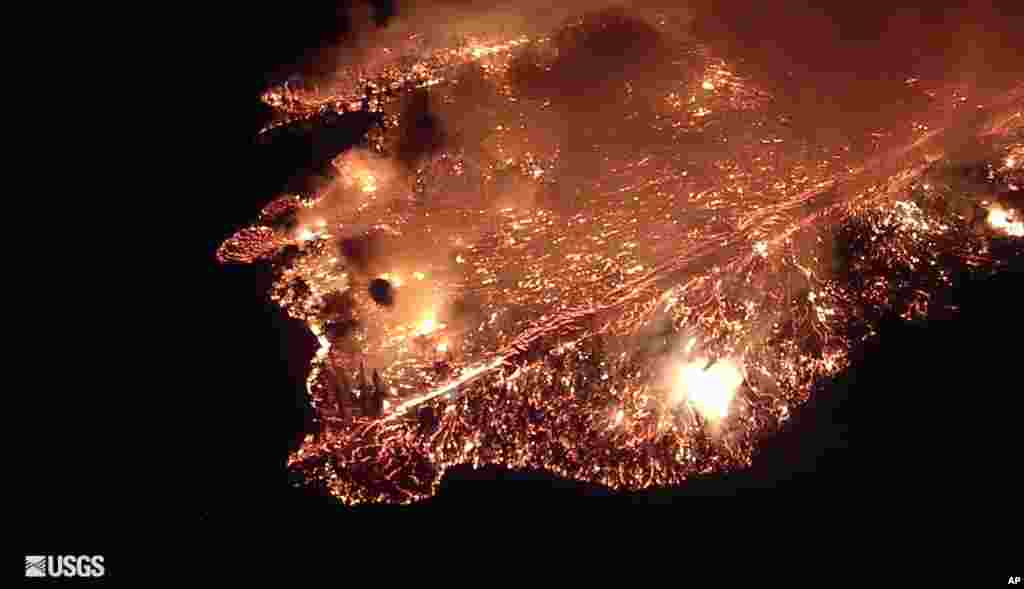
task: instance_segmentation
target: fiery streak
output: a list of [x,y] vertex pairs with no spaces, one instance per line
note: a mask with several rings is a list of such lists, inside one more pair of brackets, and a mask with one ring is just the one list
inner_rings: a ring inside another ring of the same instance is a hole
[[[683,43],[675,49],[700,64],[647,103],[649,119],[637,119],[637,87],[627,79],[620,99],[625,121],[646,131],[644,146],[626,151],[604,144],[602,173],[596,179],[563,179],[563,146],[547,134],[556,97],[540,99],[519,93],[509,73],[517,56],[532,55],[547,72],[550,38],[469,41],[459,47],[417,52],[375,71],[347,71],[340,82],[310,92],[285,87],[268,90],[263,99],[281,114],[273,126],[357,108],[381,113],[385,124],[366,138],[376,155],[344,153],[334,161],[345,197],[359,204],[327,222],[332,196],[284,197],[265,207],[258,226],[242,230],[217,250],[222,263],[270,259],[278,274],[271,297],[291,315],[307,322],[320,344],[306,384],[324,428],[289,458],[289,465],[348,503],[416,501],[433,495],[446,468],[460,463],[540,468],[562,476],[629,490],[680,483],[695,474],[749,466],[757,435],[785,421],[810,394],[814,383],[845,368],[851,347],[873,336],[877,317],[892,307],[908,320],[929,316],[933,294],[949,284],[949,263],[976,267],[988,262],[987,238],[965,217],[955,222],[934,213],[946,199],[929,175],[942,163],[943,135],[960,130],[946,112],[876,136],[893,139],[878,152],[854,154],[848,146],[810,146],[792,162],[786,122],[768,94],[701,49]],[[439,103],[469,111],[456,94],[465,68],[475,64],[491,89],[481,110],[493,117],[479,124],[480,144],[451,145],[427,159],[406,183],[387,162],[403,124],[400,114],[410,91],[429,87]],[[343,260],[335,229],[362,226],[398,246],[411,239],[416,265],[395,264],[382,276],[409,297],[409,309],[381,310],[353,285],[367,279]],[[1011,187],[1023,155],[1019,135],[1021,86],[993,103],[990,121],[979,132],[1008,144],[995,165]],[[698,166],[685,157],[684,141],[728,134],[728,149]],[[536,197],[557,182],[575,182],[579,201],[567,211]],[[1008,209],[990,206],[985,221],[1008,236],[1021,236],[1022,225]],[[916,78],[906,84],[962,104],[962,89],[930,88]],[[497,194],[498,205],[475,196]],[[457,301],[463,313],[449,322]]]

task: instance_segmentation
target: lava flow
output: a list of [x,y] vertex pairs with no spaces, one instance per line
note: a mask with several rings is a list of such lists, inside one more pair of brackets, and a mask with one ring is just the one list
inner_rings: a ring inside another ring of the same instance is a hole
[[[911,321],[942,311],[932,305],[956,268],[991,267],[993,245],[1021,236],[1021,214],[1012,205],[1022,183],[1024,85],[973,97],[968,86],[914,79],[896,83],[899,92],[924,104],[905,119],[880,121],[856,142],[837,144],[803,134],[784,101],[666,21],[606,11],[570,21],[547,36],[492,40],[470,39],[450,50],[418,48],[373,71],[350,72],[315,92],[276,87],[263,96],[280,114],[267,133],[298,120],[363,109],[379,117],[364,146],[337,156],[334,181],[314,194],[286,195],[265,207],[257,225],[237,232],[217,253],[222,262],[270,261],[277,275],[271,297],[290,315],[306,322],[320,343],[307,383],[321,426],[289,460],[289,466],[347,503],[417,501],[431,496],[448,466],[464,464],[533,468],[626,491],[682,483],[692,475],[747,467],[759,438],[780,426],[815,390],[815,384],[845,368],[852,348],[873,335],[879,317],[892,310]],[[624,40],[597,81],[581,75],[581,61],[601,54],[607,35]],[[965,180],[953,170],[966,143],[986,162],[987,176]]]

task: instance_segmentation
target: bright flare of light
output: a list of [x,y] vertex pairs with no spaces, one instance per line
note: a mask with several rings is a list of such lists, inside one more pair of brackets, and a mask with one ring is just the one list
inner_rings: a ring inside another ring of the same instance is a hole
[[989,211],[987,222],[994,228],[1016,237],[1024,237],[1024,221],[1015,220],[1015,211],[1011,210],[1007,211],[997,206],[993,206]]
[[433,315],[430,315],[421,320],[417,327],[416,332],[417,335],[428,335],[441,328],[445,326],[438,323]]
[[376,179],[373,175],[367,173],[361,178],[360,185],[361,190],[365,193],[374,193],[378,190]]
[[399,276],[394,274],[388,273],[384,273],[379,276],[379,278],[387,281],[394,287],[398,287],[402,286],[403,282]]
[[298,238],[301,241],[308,241],[314,238],[315,234],[307,228],[304,228],[299,231]]
[[448,348],[448,346],[447,342],[442,342],[437,345],[436,350],[441,353],[447,352]]
[[[503,358],[497,358],[486,364],[478,365],[472,368],[464,370],[457,378],[444,386],[433,391],[423,396],[411,399],[397,406],[394,412],[388,419],[392,419],[402,414],[412,408],[440,396],[453,393],[462,386],[472,381],[478,377],[496,368],[502,364],[504,360]],[[450,409],[454,409],[453,405]]]
[[702,89],[710,91],[715,89],[715,88],[714,84],[710,81],[709,80],[705,80],[702,84]]
[[686,401],[705,418],[713,422],[718,422],[728,415],[730,403],[744,380],[742,368],[734,359],[722,359],[707,369],[708,358],[698,358],[681,366],[678,370],[672,400],[677,403]]
[[414,272],[413,275],[417,280],[422,280],[425,278],[425,274],[424,274],[420,272]]
[[388,174],[386,168],[381,168],[382,164],[377,158],[358,153],[349,153],[338,157],[332,163],[341,174],[342,181],[347,188],[357,189],[364,193],[369,194],[375,193],[379,188],[379,184],[387,182]]

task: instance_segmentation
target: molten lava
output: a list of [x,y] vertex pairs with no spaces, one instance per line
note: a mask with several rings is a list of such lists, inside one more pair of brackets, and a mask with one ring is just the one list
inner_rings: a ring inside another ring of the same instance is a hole
[[[892,81],[905,103],[929,105],[901,119],[875,120],[856,142],[801,129],[799,110],[667,21],[602,13],[575,19],[547,36],[468,40],[453,48],[419,48],[371,71],[352,70],[314,91],[275,87],[263,97],[280,115],[271,128],[363,108],[381,119],[361,148],[337,156],[333,181],[316,195],[285,196],[265,208],[257,226],[241,230],[217,251],[221,262],[270,261],[277,274],[270,297],[290,315],[305,322],[321,343],[306,384],[323,428],[289,458],[289,466],[347,503],[416,501],[433,495],[445,470],[456,463],[537,469],[622,490],[679,484],[695,474],[748,467],[761,433],[778,427],[811,394],[812,384],[845,368],[852,348],[873,335],[882,310],[895,309],[909,321],[930,316],[933,294],[950,285],[950,259],[974,269],[988,261],[988,235],[970,225],[970,204],[942,178],[947,148],[957,138],[983,135],[998,148],[989,182],[993,192],[1014,181],[1021,139],[1023,84],[966,109],[970,88],[921,79]],[[991,208],[986,221],[1009,236],[1021,236],[1021,222],[1007,210]],[[393,304],[381,304],[374,278],[396,289]],[[596,56],[604,60],[589,78],[583,65]]]

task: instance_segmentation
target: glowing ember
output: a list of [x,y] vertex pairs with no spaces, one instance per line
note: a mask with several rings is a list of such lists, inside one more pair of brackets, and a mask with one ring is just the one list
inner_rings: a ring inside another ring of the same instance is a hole
[[350,189],[358,190],[366,195],[373,195],[378,192],[387,178],[393,175],[392,167],[389,163],[369,154],[355,151],[345,153],[334,160],[334,166],[339,172],[342,185]]
[[709,362],[707,358],[699,358],[680,366],[678,373],[676,386],[672,394],[673,403],[687,402],[704,417],[714,423],[718,423],[728,415],[730,404],[744,379],[742,366],[732,359],[721,360],[708,367]]
[[624,410],[619,409],[616,413],[613,423],[614,426],[618,426],[622,424],[625,414]]
[[404,283],[400,276],[396,274],[390,273],[385,273],[378,276],[378,278],[388,281],[393,287],[401,287]]
[[1006,210],[997,206],[993,206],[989,211],[987,219],[988,223],[994,228],[1014,237],[1024,237],[1024,220],[1018,221],[1014,210]]
[[691,353],[695,346],[697,342],[695,338],[691,338],[686,345],[685,349],[685,353],[687,354]]

